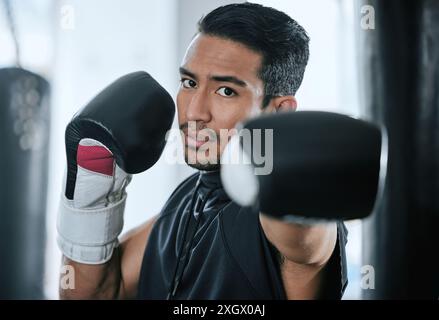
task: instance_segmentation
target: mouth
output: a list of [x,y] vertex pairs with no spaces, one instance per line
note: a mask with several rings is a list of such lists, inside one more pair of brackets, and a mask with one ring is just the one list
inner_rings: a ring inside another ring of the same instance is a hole
[[189,135],[186,133],[184,134],[185,140],[185,145],[191,148],[195,149],[200,147],[207,142],[205,139],[201,140],[197,140],[195,136]]

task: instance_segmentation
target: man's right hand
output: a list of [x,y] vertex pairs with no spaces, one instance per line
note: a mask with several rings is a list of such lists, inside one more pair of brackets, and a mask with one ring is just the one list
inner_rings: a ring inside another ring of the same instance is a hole
[[82,138],[77,146],[76,169],[76,180],[65,181],[65,190],[69,188],[68,183],[74,183],[74,190],[73,199],[69,199],[63,194],[59,213],[58,226],[58,243],[65,256],[74,261],[89,264],[98,264],[107,262],[111,257],[114,249],[118,244],[117,238],[123,228],[123,216],[126,199],[125,189],[132,177],[118,166],[114,159],[112,152],[104,145],[96,140],[88,138]]
[[144,72],[135,72],[120,78],[106,88],[81,110],[74,117],[67,127],[65,136],[67,159],[67,170],[58,218],[58,244],[65,257],[73,261],[85,264],[103,264],[111,259],[114,249],[118,244],[118,238],[123,226],[123,214],[126,197],[125,189],[129,182],[132,174],[148,170],[159,158],[165,145],[165,136],[172,123],[175,111],[175,107],[172,98],[154,79]]

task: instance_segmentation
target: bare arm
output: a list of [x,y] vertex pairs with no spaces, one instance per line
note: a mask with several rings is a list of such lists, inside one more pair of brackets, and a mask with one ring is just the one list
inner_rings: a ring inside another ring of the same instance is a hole
[[137,293],[137,287],[144,250],[152,228],[158,216],[154,216],[143,224],[122,236],[119,247],[116,248],[111,259],[107,263],[98,265],[92,265],[77,263],[63,256],[63,265],[71,265],[74,269],[75,289],[59,289],[61,299],[127,299],[134,298]]
[[311,299],[317,297],[322,278],[323,270],[333,251],[337,240],[337,227],[336,223],[326,223],[311,225],[307,225],[285,222],[260,213],[260,220],[262,227],[267,238],[276,248],[283,257],[283,264],[281,270],[286,292],[289,299]]

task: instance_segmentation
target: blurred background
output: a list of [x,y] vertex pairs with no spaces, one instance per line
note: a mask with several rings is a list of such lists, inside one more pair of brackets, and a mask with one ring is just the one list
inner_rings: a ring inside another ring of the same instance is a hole
[[[237,1],[213,0],[155,0],[151,1],[133,0],[128,1],[116,0],[30,0],[24,1],[0,1],[0,69],[16,64],[17,56],[11,31],[12,23],[19,48],[21,67],[43,76],[50,84],[50,105],[47,126],[51,132],[40,142],[49,148],[47,175],[47,204],[45,219],[46,236],[45,242],[44,296],[50,299],[58,299],[58,281],[61,255],[56,245],[56,217],[65,165],[64,130],[72,115],[105,86],[123,74],[138,70],[146,70],[175,97],[179,83],[178,67],[192,36],[196,30],[196,22],[204,15],[216,7]],[[257,0],[256,2],[282,10],[300,23],[310,34],[310,58],[303,83],[297,95],[300,110],[320,110],[333,111],[358,117],[364,114],[363,106],[359,102],[359,91],[358,31],[360,27],[360,9],[353,0]],[[129,187],[124,231],[128,230],[157,213],[178,183],[193,172],[185,165],[168,165],[161,159],[152,169],[135,177]],[[347,222],[349,233],[347,252],[349,284],[344,299],[359,299],[361,295],[360,281],[361,277],[362,221]],[[2,146],[0,153],[7,152]],[[6,3],[10,5],[9,16]],[[2,168],[3,174],[9,168]]]
[[[196,31],[196,24],[201,17],[216,7],[237,1],[205,0],[163,0],[159,1],[85,0],[66,1],[46,0],[30,0],[26,1],[9,1],[20,51],[21,66],[46,78],[51,85],[50,136],[43,142],[49,145],[49,159],[46,226],[47,230],[44,289],[47,298],[56,299],[61,255],[56,245],[56,216],[65,164],[64,131],[67,124],[76,111],[85,104],[105,86],[123,74],[138,70],[146,70],[175,97],[179,83],[178,67],[192,36]],[[284,11],[300,23],[308,32],[311,38],[309,63],[302,86],[297,95],[300,110],[327,110],[356,115],[360,113],[358,98],[354,24],[358,24],[354,12],[354,6],[352,0],[277,0],[263,0],[258,2]],[[187,165],[170,165],[160,160],[151,170],[135,177],[128,189],[129,198],[126,209],[124,231],[128,230],[157,213],[178,183],[193,172]],[[350,232],[348,245],[349,283],[345,298],[359,298],[361,234],[360,221],[347,223]],[[16,62],[16,53],[7,18],[5,2],[0,2],[0,68],[11,66]]]

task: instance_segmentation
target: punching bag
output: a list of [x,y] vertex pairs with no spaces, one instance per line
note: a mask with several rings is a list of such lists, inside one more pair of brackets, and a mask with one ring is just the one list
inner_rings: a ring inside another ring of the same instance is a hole
[[0,160],[0,299],[44,299],[43,290],[44,263],[45,255],[46,204],[48,173],[48,147],[50,120],[49,99],[49,83],[40,76],[20,68],[0,69],[0,135],[1,139]]
[[360,1],[361,5],[367,5],[375,11],[375,29],[360,30],[360,52],[361,56],[365,111],[371,120],[384,124],[387,129],[389,141],[389,157],[386,187],[381,205],[375,214],[363,224],[363,264],[374,268],[374,286],[362,289],[364,299],[438,299],[439,282],[438,253],[439,181],[439,2],[435,0],[413,0],[409,1],[393,0]]

